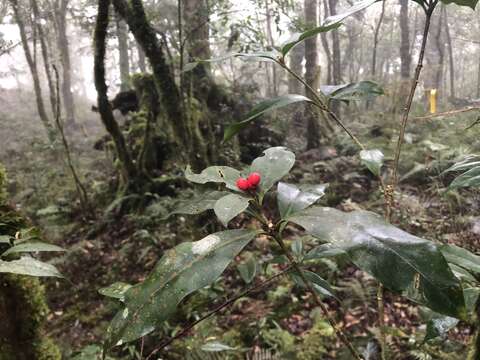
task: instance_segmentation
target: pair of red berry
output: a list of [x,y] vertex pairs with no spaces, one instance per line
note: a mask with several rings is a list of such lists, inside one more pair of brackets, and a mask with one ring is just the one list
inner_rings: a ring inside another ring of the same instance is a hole
[[246,179],[244,178],[239,178],[236,182],[237,187],[241,190],[243,191],[247,191],[253,189],[257,187],[261,180],[261,175],[256,172],[252,172]]

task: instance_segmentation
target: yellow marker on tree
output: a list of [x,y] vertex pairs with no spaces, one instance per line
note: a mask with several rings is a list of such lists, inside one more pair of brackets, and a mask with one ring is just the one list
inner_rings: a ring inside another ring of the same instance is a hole
[[430,113],[432,114],[436,113],[436,99],[437,89],[431,89],[430,92]]

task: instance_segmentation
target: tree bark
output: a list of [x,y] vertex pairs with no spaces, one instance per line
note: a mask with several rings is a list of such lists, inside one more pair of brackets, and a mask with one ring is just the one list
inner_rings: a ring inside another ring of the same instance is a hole
[[22,45],[27,63],[32,77],[34,88],[36,102],[38,114],[47,134],[48,139],[53,143],[54,139],[55,139],[54,130],[50,122],[45,109],[38,71],[37,67],[28,44],[28,41],[22,14],[19,8],[18,1],[16,0],[9,0],[14,12],[14,17],[19,29]]
[[42,23],[37,2],[36,0],[30,0],[30,5],[32,10],[34,22],[32,25],[36,27],[38,34],[39,38],[42,57],[49,93],[49,97],[51,108],[52,113],[55,118],[56,106],[55,92],[52,78],[52,73],[50,67],[50,58],[48,50],[46,43],[46,35],[43,29]]
[[105,67],[104,63],[105,59],[107,30],[109,22],[109,14],[110,0],[98,0],[98,10],[95,30],[94,35],[95,52],[94,65],[94,74],[95,86],[97,90],[98,109],[103,123],[106,129],[113,139],[118,157],[122,167],[122,174],[127,188],[133,184],[137,177],[137,171],[127,147],[125,139],[112,112],[111,105],[108,99],[107,92],[108,88],[105,82]]
[[[317,36],[313,36],[305,41],[305,79],[308,85],[315,90],[319,90],[319,76],[317,41]],[[317,113],[309,106],[305,106],[305,115],[307,130],[307,149],[317,148],[320,144],[319,129]],[[317,26],[317,22],[318,4],[317,0],[304,0],[304,6],[305,22],[308,28],[313,28]],[[306,87],[305,92],[309,98],[313,98],[314,96]]]
[[[332,37],[332,81],[335,86],[342,83],[342,72],[341,54],[339,34],[338,29],[331,31]],[[330,15],[333,16],[337,14],[336,5],[337,7],[338,0],[328,0],[329,2]],[[339,103],[335,100],[331,105],[331,109],[333,112],[338,114],[339,110]]]
[[[328,33],[322,32],[320,35],[322,46],[324,50],[327,61],[327,84],[332,84],[333,81],[332,76],[332,57],[328,41],[327,34]],[[327,18],[329,13],[328,0],[320,0],[323,2],[324,8],[324,18]]]
[[384,0],[382,2],[382,7],[379,19],[376,25],[374,33],[374,41],[372,55],[372,64],[371,69],[372,79],[375,79],[376,74],[377,52],[378,45],[379,41],[379,35],[381,27],[383,22],[385,11],[385,5],[386,1]]
[[442,5],[442,10],[444,13],[445,29],[446,35],[447,45],[449,57],[449,70],[450,92],[450,96],[451,98],[455,98],[455,67],[454,62],[453,49],[449,25],[447,15],[447,10],[446,6]]
[[[272,28],[271,10],[269,4],[269,0],[265,0],[266,22],[267,37],[268,43],[268,47],[272,49],[274,48],[274,42]],[[271,77],[272,81],[271,96],[276,98],[278,95],[278,83],[277,68],[276,64],[267,62],[265,62],[266,68],[271,70]]]
[[138,56],[138,66],[141,72],[145,73],[147,70],[145,54],[141,46],[136,41],[136,45]]
[[170,67],[167,63],[161,46],[157,38],[154,30],[148,22],[141,0],[131,0],[128,5],[125,0],[113,0],[115,10],[124,18],[137,41],[142,47],[151,65],[163,108],[166,112],[168,118],[173,129],[176,140],[179,146],[186,150],[191,165],[196,168],[203,166],[207,160],[207,157],[204,144],[196,123],[192,124],[188,124],[182,104],[179,90]]
[[63,105],[66,117],[65,122],[65,127],[67,131],[76,126],[75,115],[75,104],[72,89],[72,84],[71,73],[72,75],[69,44],[67,34],[67,25],[66,21],[68,0],[57,0],[55,4],[55,16],[58,30],[57,39],[58,46],[62,68],[62,81],[61,88],[63,100]]
[[410,47],[409,30],[409,0],[400,0],[400,27],[401,37],[400,52],[401,70],[400,74],[402,79],[409,79],[410,75],[411,59]]
[[117,16],[116,17],[116,30],[118,42],[119,61],[120,79],[120,90],[125,91],[130,88],[129,69],[128,39],[128,32],[127,25],[124,20]]

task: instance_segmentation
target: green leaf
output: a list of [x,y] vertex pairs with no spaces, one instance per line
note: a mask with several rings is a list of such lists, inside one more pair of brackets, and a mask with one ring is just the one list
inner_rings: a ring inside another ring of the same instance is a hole
[[301,185],[299,186],[282,182],[279,182],[277,188],[277,199],[279,211],[282,218],[283,219],[314,204],[316,202],[324,195],[328,184],[312,185]]
[[365,211],[356,211],[347,213],[331,208],[315,206],[292,216],[289,220],[303,227],[308,233],[337,247],[347,252],[350,258],[358,267],[372,275],[388,288],[397,292],[402,292],[405,296],[418,303],[422,304],[439,313],[458,318],[465,318],[465,305],[461,286],[459,281],[453,274],[438,247],[430,241],[416,237],[386,222],[379,215]]
[[[303,270],[304,276],[308,280],[312,283],[314,289],[320,294],[327,297],[335,297],[334,292],[329,283],[317,274],[311,271],[307,270]],[[294,277],[294,281],[300,286],[305,287],[305,284],[302,279],[297,273],[293,273]]]
[[381,150],[376,149],[371,150],[362,150],[359,155],[361,160],[361,163],[367,167],[375,176],[380,176],[381,167],[383,166],[384,155]]
[[102,295],[108,297],[117,299],[123,302],[126,291],[132,287],[130,284],[122,282],[116,282],[110,285],[110,286],[99,289],[98,292]]
[[376,2],[382,0],[365,0],[358,2],[342,13],[335,15],[326,18],[322,26],[330,26],[334,24],[338,23],[342,21],[346,18],[356,13],[365,9],[370,6]]
[[299,238],[294,240],[291,246],[292,253],[294,254],[297,259],[299,259],[302,257],[303,253],[303,242],[302,238]]
[[449,189],[452,189],[468,187],[479,187],[480,185],[480,166],[477,166],[467,171],[461,175],[454,179],[454,181],[449,185]]
[[201,350],[207,352],[216,352],[229,351],[233,351],[237,350],[237,349],[221,343],[217,342],[208,342],[201,347]]
[[478,299],[480,295],[480,288],[476,287],[469,287],[464,289],[464,294],[466,306],[468,313],[471,313],[475,311],[476,306]]
[[261,176],[260,189],[265,193],[278,181],[288,174],[295,162],[295,155],[290,151],[282,147],[273,147],[264,151],[264,155],[255,159],[252,163],[250,170],[252,172],[258,172]]
[[204,184],[210,182],[222,183],[226,184],[226,187],[230,189],[235,191],[239,191],[236,185],[237,179],[241,176],[239,171],[233,168],[225,166],[212,166],[205,169],[199,174],[194,174],[191,170],[190,166],[188,166],[185,172],[185,176],[189,181],[200,184]]
[[7,235],[0,235],[0,243],[12,244],[11,243],[11,241],[12,237]]
[[164,256],[160,259],[155,268],[144,282],[136,285],[127,290],[124,296],[125,308],[119,311],[110,324],[108,339],[105,346],[108,348],[135,340],[152,332],[175,313],[178,304],[188,295],[214,282],[222,273],[236,255],[254,238],[257,232],[252,230],[242,229],[214,233],[196,242],[185,242],[165,252]]
[[475,8],[478,2],[478,0],[442,0],[443,3],[448,4],[454,3],[460,6],[467,6],[475,10]]
[[14,246],[5,251],[2,255],[2,257],[13,253],[28,252],[58,252],[65,251],[64,249],[58,246],[50,244],[39,242],[26,242],[28,243],[23,243]]
[[370,100],[378,96],[384,95],[384,91],[382,87],[376,83],[372,81],[359,81],[361,82],[338,85],[325,85],[320,87],[321,91],[327,96],[331,99],[344,101],[348,102],[349,101]]
[[477,155],[469,155],[464,159],[456,163],[441,174],[444,174],[450,172],[464,171],[467,170],[471,169],[477,166],[480,166],[480,157]]
[[467,250],[462,248],[455,245],[441,245],[440,249],[443,255],[447,261],[474,273],[480,274],[480,256],[475,255]]
[[178,201],[176,204],[176,209],[162,219],[166,219],[171,216],[175,214],[181,214],[196,215],[210,209],[213,209],[216,202],[221,198],[230,193],[229,192],[223,191],[207,191],[202,194],[191,199]]
[[301,102],[308,102],[312,103],[312,100],[302,95],[290,94],[280,96],[272,99],[266,100],[258,104],[248,113],[243,121],[235,123],[226,128],[223,141],[225,142],[229,140],[240,131],[246,127],[250,123],[268,111],[280,108],[294,103]]
[[321,26],[310,29],[304,32],[295,34],[282,45],[280,50],[283,56],[286,56],[288,52],[298,44],[305,40],[314,36],[320,33],[327,32],[334,29],[338,28],[342,24],[339,22],[326,26]]
[[233,219],[236,216],[244,211],[248,208],[250,199],[246,197],[236,194],[229,194],[217,200],[214,206],[214,211],[221,223],[227,228],[229,221]]
[[459,323],[458,319],[451,317],[442,315],[437,313],[433,313],[430,320],[427,323],[426,334],[424,340],[425,342],[434,339],[438,337],[445,337],[449,331],[453,328]]
[[247,53],[233,53],[222,56],[215,58],[199,60],[192,62],[186,64],[183,69],[183,72],[191,71],[196,68],[199,64],[205,63],[220,62],[233,58],[240,58],[246,61],[274,62],[278,62],[279,53],[275,51],[270,52],[266,51],[265,52]]
[[0,260],[0,273],[9,273],[42,277],[63,277],[54,266],[37,260],[31,257],[25,256],[17,260],[10,261],[6,261]]
[[244,282],[248,284],[252,282],[252,281],[255,277],[257,273],[257,262],[254,256],[252,255],[243,263],[237,265],[237,268]]
[[333,244],[323,244],[314,248],[307,253],[304,259],[305,260],[314,260],[337,256],[347,254],[344,250],[334,246],[331,245]]

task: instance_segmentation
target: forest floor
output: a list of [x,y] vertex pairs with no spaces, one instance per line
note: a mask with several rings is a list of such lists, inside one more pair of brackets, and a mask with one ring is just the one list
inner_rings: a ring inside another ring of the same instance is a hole
[[[117,304],[99,294],[97,290],[117,281],[135,283],[144,279],[166,249],[183,241],[198,240],[213,229],[222,229],[208,215],[189,219],[175,217],[161,221],[177,199],[163,196],[152,202],[144,209],[119,217],[109,205],[116,195],[108,192],[112,185],[115,172],[109,154],[93,149],[93,143],[104,134],[97,117],[87,112],[82,115],[83,129],[72,137],[77,166],[89,188],[97,210],[95,220],[79,215],[73,184],[62,158],[52,152],[36,135],[41,131],[29,111],[12,100],[1,106],[0,116],[8,124],[2,131],[0,161],[5,164],[10,176],[10,190],[14,201],[43,231],[48,240],[69,250],[64,256],[51,259],[65,276],[66,280],[45,280],[51,311],[48,328],[50,335],[58,341],[68,359],[83,348],[77,359],[93,359],[104,336],[109,322],[118,308]],[[478,249],[480,236],[480,204],[478,191],[445,191],[450,179],[440,174],[457,156],[472,152],[480,153],[480,126],[465,130],[475,119],[469,114],[453,119],[442,118],[415,124],[408,130],[401,171],[402,175],[394,213],[394,222],[405,230],[429,239],[460,245],[474,251]],[[258,357],[254,359],[349,359],[348,355],[335,339],[332,329],[314,306],[311,298],[288,277],[283,277],[267,289],[236,302],[233,306],[195,328],[188,337],[175,342],[161,354],[163,359],[217,359],[201,350],[202,344],[214,340],[235,348],[225,358],[244,359],[243,349],[266,350],[279,357]],[[361,165],[353,149],[341,135],[325,149],[297,154],[297,162],[288,180],[297,182],[330,184],[322,203],[344,210],[365,209],[383,214],[383,198],[376,180]],[[340,301],[330,298],[325,300],[329,309],[344,326],[346,333],[355,335],[354,344],[366,347],[368,340],[377,335],[376,281],[347,262],[326,259],[312,265],[333,287]],[[423,310],[387,291],[385,320],[392,359],[464,359],[471,329],[462,325],[449,332],[447,338],[423,344],[425,325]],[[225,278],[184,301],[177,316],[144,343],[145,354],[157,344],[162,336],[191,322],[200,314],[220,303],[231,293],[249,286],[250,280],[239,277],[239,266],[250,257],[256,258],[258,270],[250,285],[257,283],[274,270],[282,268],[282,264],[267,265],[272,244],[260,237],[227,269]],[[371,146],[379,147],[386,153],[387,163],[392,159],[393,136],[387,125],[379,134],[372,135],[375,119],[351,124],[352,129]],[[131,345],[119,351],[116,358],[135,359],[140,357],[140,347]],[[289,241],[301,235],[300,229],[288,227]],[[247,221],[240,217],[230,224],[233,229]],[[186,189],[180,196],[190,195],[193,189]]]

